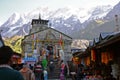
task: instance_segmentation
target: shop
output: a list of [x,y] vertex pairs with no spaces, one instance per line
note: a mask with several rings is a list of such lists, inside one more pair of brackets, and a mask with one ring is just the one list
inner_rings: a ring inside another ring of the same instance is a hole
[[[108,76],[112,74],[113,76],[114,77],[118,80],[120,80],[120,74],[119,76],[120,72],[120,61],[119,63],[120,59],[119,49],[120,47],[120,32],[113,32],[115,33],[107,34],[105,37],[105,34],[103,39],[102,35],[103,36],[102,32],[99,37],[99,41],[95,43],[94,41],[95,46],[94,44],[93,47],[91,49],[91,60],[95,62],[97,68],[100,68],[101,65],[102,68],[100,69],[98,69],[102,72],[100,73],[105,73],[102,75],[107,76]],[[105,67],[104,70],[103,67],[104,67]]]
[[79,64],[83,64],[81,65],[88,66],[90,63],[90,52],[89,54],[87,50],[85,51],[75,52],[73,55],[73,59],[74,63]]

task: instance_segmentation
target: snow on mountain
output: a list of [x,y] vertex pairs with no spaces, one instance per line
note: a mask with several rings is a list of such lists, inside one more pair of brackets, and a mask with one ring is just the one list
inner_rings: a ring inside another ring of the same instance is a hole
[[110,20],[110,19],[114,19],[116,14],[117,16],[118,14],[119,19],[120,18],[119,14],[120,16],[120,1],[118,4],[114,6],[112,10],[106,15],[105,19]]
[[18,13],[13,13],[10,18],[6,21],[7,22],[2,25],[6,24],[5,25],[5,26],[12,25],[16,23],[20,17],[20,14]]
[[[97,14],[106,14],[111,10],[111,6],[109,5],[105,6],[98,6],[94,8],[90,9],[84,8],[77,8],[69,7],[61,8],[54,10],[51,9],[47,7],[40,7],[36,9],[33,10],[33,11],[26,13],[26,17],[24,18],[29,19],[38,18],[38,15],[41,14],[41,16],[44,20],[45,19],[53,20],[61,18],[64,20],[67,20],[68,19],[72,16],[76,17],[73,19],[76,19],[74,20],[79,19],[81,23],[83,23],[87,20],[92,16],[97,16],[95,15],[101,16]],[[104,15],[100,17],[106,16]]]
[[[15,12],[16,13],[13,13],[5,23],[1,25],[0,30],[2,30],[2,36],[5,37],[11,37],[15,35],[19,35],[18,34],[19,30],[22,28],[24,28],[25,23],[26,24],[28,24],[29,21],[26,20],[28,19],[26,19],[24,14],[20,14]],[[20,35],[24,34],[25,33],[20,33],[22,34],[19,34]],[[28,32],[28,31],[27,30],[27,32]]]
[[42,19],[47,19],[52,23],[52,27],[66,34],[71,34],[72,32],[79,31],[79,30],[84,28],[86,23],[84,22],[89,22],[89,21],[97,18],[101,18],[105,16],[111,9],[111,6],[98,6],[96,7],[91,9],[83,8],[77,8],[69,7],[61,8],[54,10],[51,9],[47,7],[40,7],[31,11],[32,12],[23,13],[25,14],[13,13],[14,14],[9,17],[9,19],[2,25],[1,25],[0,29],[4,30],[2,32],[4,37],[10,37],[16,35],[24,35],[28,34],[31,26],[30,25],[31,20],[39,17],[40,14]]
[[112,6],[108,5],[103,6],[102,4],[102,6],[98,6],[91,9],[89,13],[90,15],[91,13],[91,18],[90,16],[89,20],[93,20],[103,18],[112,10]]
[[74,39],[72,42],[71,46],[72,48],[85,49],[89,46],[89,41],[88,40],[80,39]]
[[42,18],[45,19],[54,19],[58,18],[56,19],[61,18],[64,20],[66,20],[70,17],[74,15],[81,21],[81,23],[85,21],[86,20],[88,20],[86,19],[88,18],[84,19],[86,15],[87,16],[89,14],[85,14],[89,11],[87,9],[81,8],[75,8],[69,7],[61,8],[54,10],[51,9],[47,7],[42,7],[35,9],[27,14],[28,17],[25,17],[30,19],[31,17],[31,19],[34,18],[38,18],[39,13],[40,13]]

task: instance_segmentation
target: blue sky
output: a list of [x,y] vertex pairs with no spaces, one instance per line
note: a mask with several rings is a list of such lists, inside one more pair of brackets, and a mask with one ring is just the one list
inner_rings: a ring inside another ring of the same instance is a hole
[[81,7],[88,7],[95,6],[99,4],[104,5],[108,4],[113,5],[117,4],[119,1],[120,0],[0,0],[0,22],[2,22],[2,23],[6,21],[14,12],[23,13],[28,12],[41,6],[47,6],[51,8],[56,8],[54,9],[58,8],[61,8],[66,6]]

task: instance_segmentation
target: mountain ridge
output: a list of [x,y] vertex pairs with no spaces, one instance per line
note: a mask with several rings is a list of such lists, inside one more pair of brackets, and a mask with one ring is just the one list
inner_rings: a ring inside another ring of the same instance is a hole
[[[54,11],[55,10],[50,10],[48,7],[42,8],[41,7],[33,10],[33,11],[26,13],[23,14],[15,13],[10,17],[9,18],[5,23],[1,25],[0,29],[4,30],[2,32],[2,36],[5,37],[11,37],[15,35],[23,35],[23,36],[28,34],[31,27],[30,23],[32,19],[38,18],[40,13],[41,13],[41,17],[42,19],[46,19],[50,20],[50,22],[52,25],[52,27],[70,36],[74,35],[72,33],[81,31],[81,30],[85,29],[90,22],[95,20],[98,19],[102,19],[111,11],[113,7],[109,5],[104,5],[106,6],[99,6],[89,9],[91,10],[86,10],[83,8],[70,9],[69,7],[65,8],[61,8]],[[13,32],[12,34],[10,33]]]

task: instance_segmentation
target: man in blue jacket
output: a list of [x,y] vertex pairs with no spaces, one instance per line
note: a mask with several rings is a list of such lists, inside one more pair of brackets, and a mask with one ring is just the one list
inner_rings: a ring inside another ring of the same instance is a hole
[[11,62],[12,64],[12,56],[14,52],[13,51],[9,46],[3,46],[1,47],[0,48],[0,80],[24,80],[24,79],[20,72],[15,70],[11,67],[10,66]]

